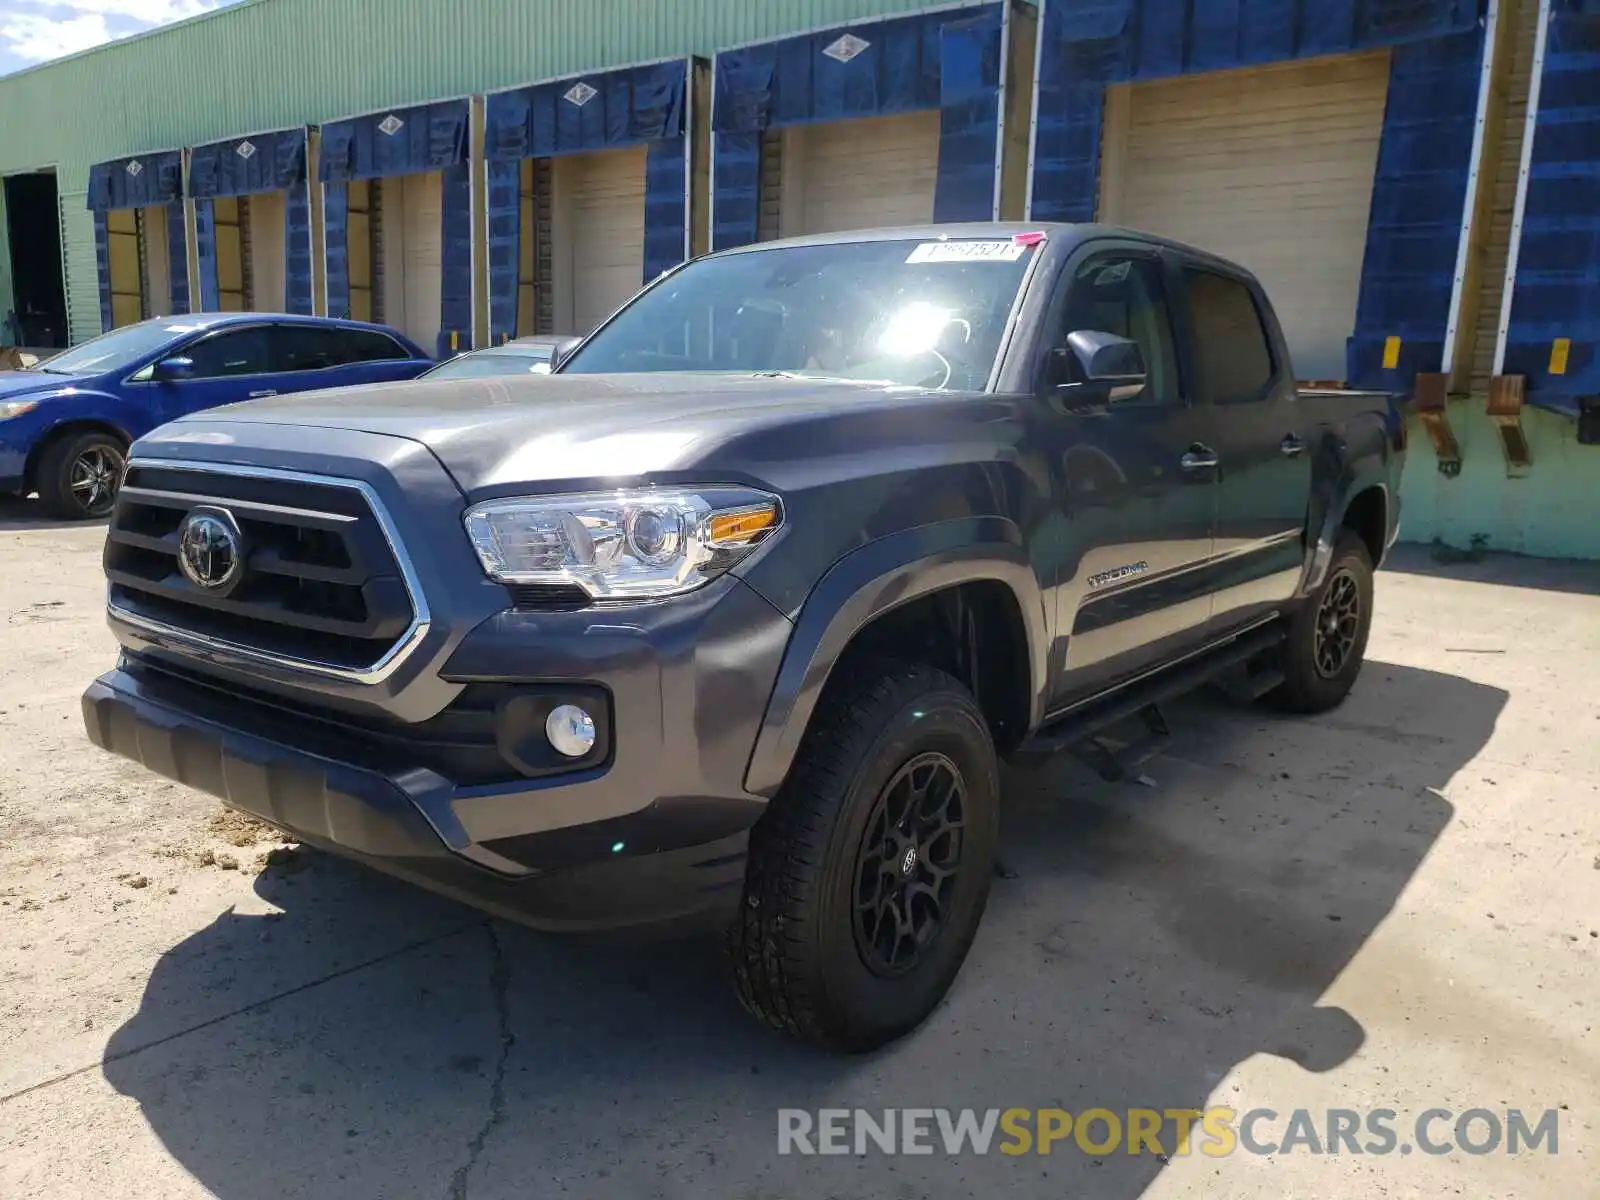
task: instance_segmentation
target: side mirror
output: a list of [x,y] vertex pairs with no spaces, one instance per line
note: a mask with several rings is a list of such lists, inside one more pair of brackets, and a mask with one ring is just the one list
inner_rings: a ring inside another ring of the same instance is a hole
[[155,380],[165,382],[191,378],[194,371],[194,364],[191,358],[179,356],[162,360],[156,364],[152,376]]
[[1056,394],[1075,403],[1108,404],[1132,399],[1143,393],[1148,381],[1147,370],[1139,346],[1131,340],[1102,331],[1080,330],[1068,335],[1066,347],[1052,352],[1049,368],[1051,389]]

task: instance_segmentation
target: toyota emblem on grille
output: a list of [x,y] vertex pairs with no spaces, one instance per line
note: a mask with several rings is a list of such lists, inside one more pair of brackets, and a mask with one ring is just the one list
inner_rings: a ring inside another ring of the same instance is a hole
[[243,571],[245,556],[243,537],[231,513],[219,508],[196,508],[188,513],[179,527],[178,560],[183,575],[195,585],[212,593],[223,593],[237,583]]

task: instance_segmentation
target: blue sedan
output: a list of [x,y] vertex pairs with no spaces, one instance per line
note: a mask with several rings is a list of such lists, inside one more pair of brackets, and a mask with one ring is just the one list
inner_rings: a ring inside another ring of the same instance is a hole
[[257,313],[230,313],[158,318],[117,329],[22,370],[0,372],[0,491],[25,495],[36,489],[47,512],[65,519],[101,518],[112,509],[129,444],[155,427],[192,412],[260,397],[326,388],[415,378],[433,364],[428,355],[396,329],[351,321]]

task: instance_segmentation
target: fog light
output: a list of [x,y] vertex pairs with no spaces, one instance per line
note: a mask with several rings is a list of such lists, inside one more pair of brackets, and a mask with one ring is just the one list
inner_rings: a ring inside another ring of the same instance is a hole
[[546,734],[552,746],[563,755],[574,758],[585,756],[593,749],[596,739],[595,723],[587,711],[575,705],[563,704],[552,710],[546,721]]

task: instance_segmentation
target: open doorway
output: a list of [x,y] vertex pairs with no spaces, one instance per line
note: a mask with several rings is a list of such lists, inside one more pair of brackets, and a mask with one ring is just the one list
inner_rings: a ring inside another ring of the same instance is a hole
[[0,342],[14,341],[31,350],[66,348],[69,336],[64,285],[57,179],[53,169],[4,177],[3,186],[14,301],[11,312],[0,315],[6,321]]

